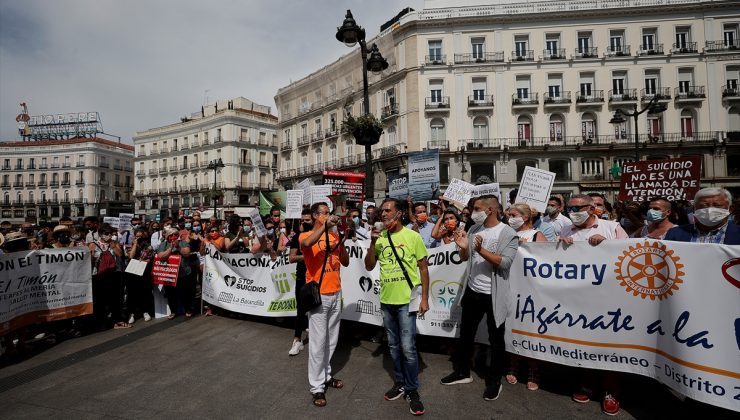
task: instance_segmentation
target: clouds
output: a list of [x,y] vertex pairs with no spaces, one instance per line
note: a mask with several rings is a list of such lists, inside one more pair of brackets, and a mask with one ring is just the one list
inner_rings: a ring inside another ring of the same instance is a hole
[[333,37],[349,7],[370,38],[378,33],[380,25],[408,6],[420,9],[424,0],[331,1],[327,0],[176,1],[156,0],[74,0],[56,1],[0,0],[0,141],[18,139],[15,121],[20,102],[27,102],[31,115],[85,111],[99,111],[106,132],[121,136],[127,142],[138,131],[178,121],[180,117],[199,110],[205,95],[212,100],[243,96],[274,108],[273,98],[277,89],[305,76],[350,51]]

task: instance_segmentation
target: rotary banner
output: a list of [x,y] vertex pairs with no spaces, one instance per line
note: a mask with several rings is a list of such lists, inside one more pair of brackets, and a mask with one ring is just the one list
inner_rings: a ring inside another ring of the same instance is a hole
[[[740,409],[740,247],[672,242],[626,240],[605,242],[595,247],[583,242],[566,247],[555,243],[531,243],[522,245],[512,265],[509,280],[511,290],[510,315],[506,322],[506,345],[509,352],[566,365],[635,373],[651,377],[694,399],[734,410]],[[295,314],[295,265],[287,262],[287,254],[272,262],[267,255],[219,254],[211,250],[206,259],[203,293],[207,301],[229,310],[263,316],[291,316]],[[416,321],[419,334],[455,338],[460,320],[460,309],[456,304],[466,267],[455,245],[451,244],[430,250],[428,259],[430,276],[429,311]],[[378,270],[368,271],[363,267],[369,241],[346,241],[350,264],[341,270],[343,302],[342,319],[381,325]],[[486,342],[485,321],[479,327],[478,341]]]

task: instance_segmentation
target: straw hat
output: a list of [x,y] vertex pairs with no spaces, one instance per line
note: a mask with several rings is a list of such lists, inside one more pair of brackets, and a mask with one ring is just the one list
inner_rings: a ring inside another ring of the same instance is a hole
[[53,230],[53,234],[54,234],[61,231],[69,231],[69,227],[65,225],[56,225]]
[[163,237],[166,238],[167,238],[172,235],[179,235],[179,230],[176,229],[171,227],[169,227],[164,230],[164,234]]
[[28,240],[27,236],[24,233],[20,232],[10,232],[12,233],[8,233],[5,237],[5,242],[8,243],[20,240]]

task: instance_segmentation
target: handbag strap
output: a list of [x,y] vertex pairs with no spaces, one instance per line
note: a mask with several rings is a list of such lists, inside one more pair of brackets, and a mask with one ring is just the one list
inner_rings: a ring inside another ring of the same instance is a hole
[[391,238],[391,234],[388,230],[387,232],[386,230],[389,243],[394,255],[395,256],[398,263],[403,272],[405,278],[411,290],[415,289],[414,288],[412,281],[411,282],[410,277],[405,268],[396,250]]

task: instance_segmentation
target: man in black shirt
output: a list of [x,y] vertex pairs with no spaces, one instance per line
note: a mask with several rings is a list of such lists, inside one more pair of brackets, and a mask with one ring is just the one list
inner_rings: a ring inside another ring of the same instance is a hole
[[[289,257],[289,263],[297,263],[295,289],[296,306],[298,309],[295,324],[294,338],[292,346],[289,352],[289,356],[296,356],[304,347],[302,340],[302,333],[308,326],[308,320],[306,313],[302,313],[300,309],[299,298],[301,287],[305,284],[306,278],[306,268],[300,248],[299,234],[297,231],[292,237],[289,246],[290,250]],[[310,209],[303,209],[301,217],[302,224],[299,228],[299,232],[306,232],[312,230],[313,226]]]

